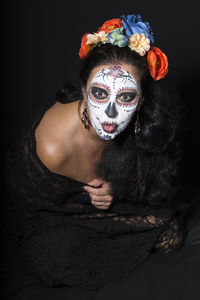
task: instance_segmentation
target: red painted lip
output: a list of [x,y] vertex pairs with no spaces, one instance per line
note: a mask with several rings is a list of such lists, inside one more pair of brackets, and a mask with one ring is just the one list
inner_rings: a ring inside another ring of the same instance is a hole
[[101,125],[104,131],[108,133],[112,133],[116,131],[117,125],[116,123],[103,122]]

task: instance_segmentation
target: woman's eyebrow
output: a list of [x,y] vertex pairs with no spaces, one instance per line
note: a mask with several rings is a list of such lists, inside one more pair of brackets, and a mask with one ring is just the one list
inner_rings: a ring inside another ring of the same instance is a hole
[[94,87],[102,89],[106,91],[108,92],[106,93],[110,93],[111,92],[110,87],[105,84],[100,84],[102,83],[93,82],[95,83],[92,83],[90,88],[92,89]]
[[127,88],[129,87],[125,88],[120,88],[117,92],[117,94],[122,93],[129,93],[127,92],[137,93],[137,90],[133,88]]

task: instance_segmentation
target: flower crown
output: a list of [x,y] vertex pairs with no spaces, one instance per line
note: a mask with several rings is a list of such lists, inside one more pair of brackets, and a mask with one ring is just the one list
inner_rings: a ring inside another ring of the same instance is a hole
[[168,61],[167,57],[159,48],[152,46],[154,44],[154,40],[153,33],[150,26],[148,22],[143,22],[140,15],[124,15],[120,17],[122,18],[108,20],[102,25],[96,33],[91,34],[87,33],[83,35],[79,55],[81,59],[85,59],[86,57],[93,48],[99,45],[109,43],[115,45],[119,47],[123,47],[128,46],[132,51],[136,51],[139,55],[143,56],[146,55],[150,73],[154,80],[158,80],[164,78],[168,71]]

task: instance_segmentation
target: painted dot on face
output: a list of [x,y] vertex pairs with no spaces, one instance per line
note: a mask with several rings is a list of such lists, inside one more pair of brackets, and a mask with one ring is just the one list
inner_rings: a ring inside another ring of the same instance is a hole
[[90,111],[91,119],[92,124],[97,133],[101,138],[106,140],[115,138],[116,136],[124,130],[131,120],[133,115],[136,110],[139,98],[138,93],[138,88],[137,83],[135,79],[130,73],[119,66],[111,66],[113,67],[101,69],[92,79],[90,83],[88,95],[88,106]]

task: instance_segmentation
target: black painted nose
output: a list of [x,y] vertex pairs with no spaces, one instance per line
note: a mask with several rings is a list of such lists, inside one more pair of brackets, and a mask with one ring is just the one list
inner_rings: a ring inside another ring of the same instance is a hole
[[105,111],[106,115],[111,118],[115,118],[118,114],[118,113],[116,109],[115,103],[109,103]]

